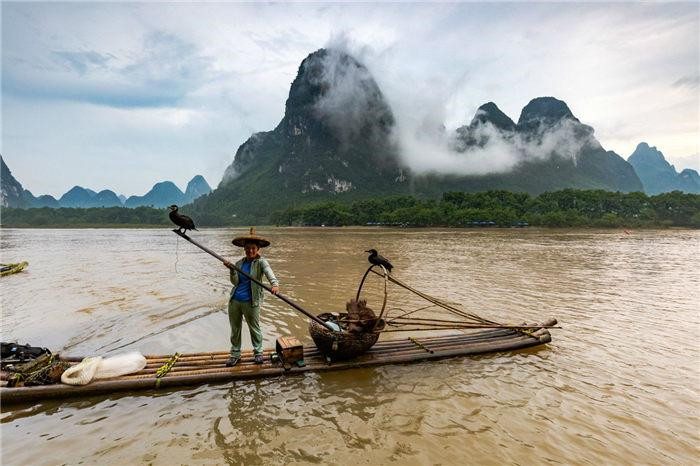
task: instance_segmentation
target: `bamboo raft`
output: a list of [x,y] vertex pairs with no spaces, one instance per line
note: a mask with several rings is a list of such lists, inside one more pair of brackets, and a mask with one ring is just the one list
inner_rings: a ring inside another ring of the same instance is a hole
[[[16,403],[35,402],[61,398],[80,397],[144,390],[151,390],[253,379],[301,374],[307,372],[322,372],[394,364],[400,364],[488,353],[513,351],[545,344],[552,340],[548,329],[535,327],[526,329],[497,329],[429,337],[395,339],[380,341],[364,354],[350,360],[329,362],[316,348],[304,348],[304,367],[286,367],[279,363],[272,363],[270,357],[276,350],[269,349],[264,352],[265,364],[254,365],[252,352],[243,352],[241,360],[236,366],[229,368],[224,365],[230,353],[223,352],[182,354],[177,359],[170,355],[156,355],[146,356],[147,364],[143,370],[129,375],[96,381],[84,386],[76,386],[61,384],[11,388],[0,388],[0,398],[3,406]],[[83,359],[78,357],[61,357],[62,360],[75,364]],[[552,319],[540,325],[544,327],[556,325],[556,320]],[[170,366],[166,372],[164,366]]]

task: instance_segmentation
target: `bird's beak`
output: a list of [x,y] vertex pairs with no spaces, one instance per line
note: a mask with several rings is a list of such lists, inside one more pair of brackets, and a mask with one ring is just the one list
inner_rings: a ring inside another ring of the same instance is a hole
[[367,250],[365,251],[363,251],[368,253],[371,251]]

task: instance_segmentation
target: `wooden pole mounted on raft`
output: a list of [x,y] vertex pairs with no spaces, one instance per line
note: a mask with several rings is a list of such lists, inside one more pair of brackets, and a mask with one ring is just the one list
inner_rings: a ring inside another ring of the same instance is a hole
[[[374,331],[384,315],[386,307],[388,294],[387,289],[388,273],[384,265],[379,264],[383,272],[384,284],[384,294],[381,312],[377,318],[373,327],[372,326],[372,331]],[[363,276],[357,291],[355,301],[359,301],[360,295],[365,281],[370,271],[372,271],[377,274],[382,275],[372,270],[376,265],[372,263]]]
[[[269,292],[296,310],[330,330],[332,332],[336,331],[324,321],[319,318],[279,293],[273,294],[271,288],[234,265],[229,263],[227,267],[236,271],[249,279]],[[223,257],[206,247],[202,245],[177,229],[173,229],[172,231],[189,242],[206,252],[225,264],[228,261]]]

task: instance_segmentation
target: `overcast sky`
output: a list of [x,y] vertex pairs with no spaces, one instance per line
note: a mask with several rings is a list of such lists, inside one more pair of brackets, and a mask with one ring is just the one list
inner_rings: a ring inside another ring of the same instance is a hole
[[395,112],[422,114],[454,128],[470,121],[479,105],[492,100],[516,122],[523,106],[536,96],[553,96],[565,101],[580,120],[593,127],[602,146],[627,158],[641,140],[658,147],[676,168],[700,168],[700,140],[699,3],[602,3],[328,4],[46,3],[2,3],[2,136],[0,152],[16,178],[36,195],[49,194],[57,197],[76,184],[96,190],[111,189],[122,195],[143,194],[157,181],[172,180],[183,189],[190,178],[200,173],[215,187],[238,147],[254,132],[273,129],[282,117],[288,90],[303,57],[328,44],[344,46],[368,66]]

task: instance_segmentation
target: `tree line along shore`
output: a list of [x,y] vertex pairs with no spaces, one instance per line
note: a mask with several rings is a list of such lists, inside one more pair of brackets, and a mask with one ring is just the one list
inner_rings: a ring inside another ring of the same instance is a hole
[[[547,192],[534,197],[528,194],[503,191],[491,191],[475,193],[445,192],[440,199],[422,199],[411,196],[397,196],[359,200],[349,203],[332,201],[285,208],[260,219],[259,224],[272,224],[280,226],[352,226],[378,225],[412,227],[520,227],[529,226],[552,227],[629,227],[640,228],[679,227],[700,228],[700,195],[683,193],[679,191],[650,196],[640,192],[624,193],[599,190],[580,190],[567,189],[554,192]],[[133,208],[110,207],[106,208],[34,208],[30,209],[2,208],[0,224],[4,228],[43,227],[137,227],[170,225],[166,210],[147,207]],[[206,215],[194,218],[198,226],[239,226],[235,218]],[[187,205],[181,210],[187,213]]]

